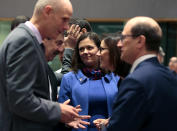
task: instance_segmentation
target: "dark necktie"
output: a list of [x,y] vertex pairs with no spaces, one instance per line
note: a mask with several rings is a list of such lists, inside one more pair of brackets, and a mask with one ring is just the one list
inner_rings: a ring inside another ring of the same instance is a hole
[[45,48],[43,43],[41,43],[40,46],[43,52],[45,52]]

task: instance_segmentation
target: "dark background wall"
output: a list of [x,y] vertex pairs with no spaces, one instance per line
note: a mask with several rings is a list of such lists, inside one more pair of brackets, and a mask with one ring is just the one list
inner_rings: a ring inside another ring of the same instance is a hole
[[[177,0],[71,0],[74,10],[74,17],[95,18],[127,18],[139,15],[144,15],[156,18],[177,18]],[[32,16],[33,8],[36,1],[37,0],[1,0],[0,3],[0,17],[6,17],[4,18],[14,17],[18,15],[26,15],[30,17]]]

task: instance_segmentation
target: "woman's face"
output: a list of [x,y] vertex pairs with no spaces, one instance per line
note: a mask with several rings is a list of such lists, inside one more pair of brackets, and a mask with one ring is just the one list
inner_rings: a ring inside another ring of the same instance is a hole
[[101,68],[106,70],[113,71],[113,68],[110,62],[110,58],[111,59],[109,55],[109,50],[107,46],[104,41],[103,39],[101,42],[100,49],[101,50],[97,52],[97,56],[101,57],[100,58],[100,66]]
[[78,46],[79,50],[80,57],[82,61],[86,66],[90,68],[94,68],[94,69],[98,67],[98,56],[95,54],[98,52],[98,48],[94,42],[95,41],[88,39],[90,38],[87,38],[85,39],[81,41],[80,40],[79,47]]

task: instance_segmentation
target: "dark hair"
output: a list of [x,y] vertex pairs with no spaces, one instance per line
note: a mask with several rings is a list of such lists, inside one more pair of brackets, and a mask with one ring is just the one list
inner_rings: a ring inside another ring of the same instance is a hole
[[26,21],[30,20],[30,18],[26,16],[18,16],[12,21],[11,26],[11,30],[12,30],[16,27],[21,23],[25,23]]
[[[87,20],[79,18],[71,18],[69,22],[69,26],[73,25],[71,24],[79,25],[80,29],[80,32],[84,27],[87,31],[88,32],[92,32],[92,29],[90,24]],[[65,37],[67,37],[67,34],[68,36],[66,29],[64,32]]]
[[90,24],[87,20],[83,19],[78,19],[79,26],[81,29],[81,31],[84,27],[87,31],[88,32],[92,32],[92,29]]
[[161,41],[162,36],[161,35],[159,32],[160,31],[158,26],[151,26],[150,24],[144,23],[138,23],[134,26],[133,26],[131,30],[132,34],[132,35],[136,36],[143,35],[146,37],[146,49],[149,51],[154,51],[158,52]]
[[108,36],[103,39],[103,40],[107,47],[108,47],[109,53],[109,58],[111,58],[109,61],[110,64],[113,65],[114,71],[115,74],[119,74],[118,73],[119,68],[118,70],[120,63],[121,59],[120,61],[120,50],[117,46],[117,43],[120,39],[120,37],[119,37]]
[[72,69],[75,73],[76,71],[77,73],[78,69],[83,69],[83,67],[87,66],[85,65],[84,64],[81,59],[79,53],[79,45],[81,41],[87,38],[88,38],[93,41],[95,45],[99,48],[100,46],[101,41],[100,40],[97,34],[93,32],[89,32],[82,34],[78,39],[76,45],[72,59]]
[[131,67],[131,65],[121,60],[120,55],[121,57],[121,53],[120,50],[117,46],[118,41],[119,43],[120,37],[120,33],[117,33],[111,36],[108,36],[103,39],[104,41],[104,42],[108,48],[109,52],[109,57],[111,58],[109,62],[112,64],[115,70],[114,71],[115,74],[120,76],[124,77],[128,75]]

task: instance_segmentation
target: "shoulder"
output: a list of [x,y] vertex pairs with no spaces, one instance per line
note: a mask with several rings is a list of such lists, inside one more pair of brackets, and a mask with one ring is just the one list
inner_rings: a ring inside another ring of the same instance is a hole
[[119,81],[120,77],[117,75],[114,74],[116,73],[112,73],[112,72],[107,74],[103,77],[105,81],[105,77],[108,81],[113,81],[117,83]]
[[68,79],[74,77],[75,75],[76,74],[72,71],[70,72],[69,72],[63,75],[63,77],[67,79],[68,77]]
[[168,83],[170,79],[174,78],[173,77],[173,74],[164,66],[158,63],[153,63],[143,62],[135,71],[127,76],[127,78],[133,79],[137,81],[145,86],[150,86],[148,87],[155,85],[152,83],[156,83],[156,85],[159,84],[157,85],[162,85],[162,83],[166,81]]
[[31,38],[30,33],[26,30],[28,29],[23,28],[19,28],[22,26],[16,28],[12,31],[11,31],[4,41],[3,44],[5,44],[9,46],[15,46],[17,48],[18,46],[22,47],[26,45],[28,45],[26,44],[32,40],[33,39],[29,39]]
[[71,71],[69,72],[65,74],[64,74],[62,79],[64,79],[64,80],[69,82],[69,81],[73,82],[71,81],[76,81],[77,79],[77,75],[79,74],[72,71]]
[[130,77],[137,79],[137,80],[142,79],[149,77],[152,78],[157,76],[155,75],[159,75],[159,72],[161,75],[162,70],[164,71],[166,70],[165,67],[164,67],[158,63],[157,62],[145,61],[141,63],[140,62],[140,66],[139,64],[138,66],[134,71],[133,73],[129,74],[129,78]]

